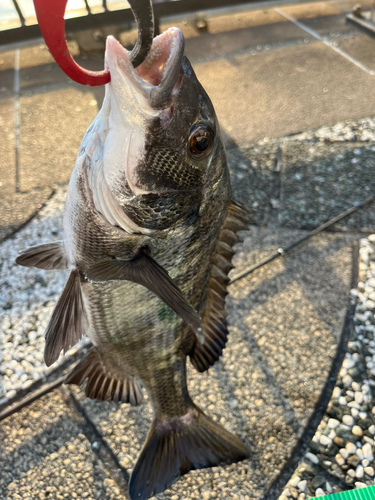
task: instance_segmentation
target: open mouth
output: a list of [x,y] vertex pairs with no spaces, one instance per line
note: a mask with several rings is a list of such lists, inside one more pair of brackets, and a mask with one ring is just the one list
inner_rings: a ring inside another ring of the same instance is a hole
[[115,38],[108,36],[106,56],[107,64],[111,74],[111,81],[114,81],[119,68],[129,84],[140,94],[147,98],[148,102],[152,109],[159,110],[169,111],[173,104],[173,101],[178,91],[181,80],[181,68],[184,51],[184,38],[180,30],[176,28],[171,28],[166,31],[154,39],[153,44],[149,53],[143,63],[135,69],[130,61],[129,52],[120,45]]

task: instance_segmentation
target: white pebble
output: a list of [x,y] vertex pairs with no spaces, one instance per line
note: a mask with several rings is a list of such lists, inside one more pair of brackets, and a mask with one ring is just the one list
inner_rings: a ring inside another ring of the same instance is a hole
[[342,420],[345,425],[352,426],[354,425],[354,420],[352,416],[350,415],[344,415],[342,419]]
[[367,413],[365,412],[359,412],[359,417],[362,421],[363,420],[367,418]]
[[358,409],[354,408],[351,408],[351,413],[354,418],[358,417],[359,413]]
[[362,431],[361,427],[360,427],[356,425],[354,427],[353,425],[352,431],[353,435],[360,437],[363,435],[363,431]]
[[[344,448],[343,448],[339,450],[339,454],[345,459],[347,459],[349,455],[349,453],[348,449]],[[356,451],[352,452],[355,453],[355,452]]]
[[363,392],[355,392],[355,400],[359,405],[363,404],[364,398],[364,397],[362,393]]
[[363,453],[361,448],[357,448],[356,453],[356,454],[359,458],[361,460],[365,459],[364,458]]
[[328,427],[331,429],[335,429],[340,423],[337,419],[329,418],[328,423]]
[[293,487],[296,487],[301,480],[301,479],[298,475],[293,477],[292,477],[290,481],[289,480],[289,485]]
[[356,449],[357,449],[354,443],[350,442],[348,442],[345,447],[345,448],[349,454],[354,454],[356,453]]
[[345,464],[345,460],[339,452],[335,457],[336,461],[339,466],[341,466]]
[[345,397],[344,396],[340,396],[338,399],[338,403],[342,406],[346,406],[347,405],[347,401]]
[[355,361],[346,357],[343,362],[343,364],[342,366],[347,370],[354,367],[355,365]]
[[375,473],[374,474],[374,470],[373,467],[369,466],[367,467],[365,467],[364,470],[365,474],[369,475],[369,476],[373,477]]
[[370,433],[374,435],[375,433],[375,425],[371,425],[368,429]]
[[356,408],[358,411],[360,407],[358,403],[354,401],[349,402],[347,405],[349,408]]
[[367,484],[362,482],[355,482],[355,486],[357,489],[362,488],[368,487],[367,486]]
[[309,460],[310,461],[315,464],[318,464],[319,462],[318,458],[313,454],[310,452],[309,452],[305,454],[305,459]]
[[322,435],[321,434],[320,440],[320,444],[323,446],[327,446],[331,444],[332,442],[332,438],[331,440],[328,436]]
[[315,492],[315,496],[318,497],[325,496],[325,493],[322,488],[317,488]]
[[355,472],[355,476],[359,479],[363,478],[364,472],[363,466],[359,464],[357,467]]
[[347,473],[349,476],[354,478],[355,476],[355,471],[353,469],[349,469],[347,472]]
[[297,486],[300,491],[303,492],[305,491],[307,484],[307,480],[303,480],[299,482]]
[[363,445],[362,449],[364,457],[371,461],[375,460],[374,459],[371,445],[368,443],[367,443]]

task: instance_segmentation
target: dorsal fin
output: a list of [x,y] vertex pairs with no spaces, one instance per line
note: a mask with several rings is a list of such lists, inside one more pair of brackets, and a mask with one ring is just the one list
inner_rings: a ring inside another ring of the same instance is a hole
[[96,399],[106,401],[124,402],[129,403],[133,406],[141,404],[143,397],[142,390],[138,382],[134,379],[130,377],[124,378],[119,378],[110,374],[104,365],[100,356],[97,350],[93,348],[88,353],[78,364],[68,376],[64,383],[69,384],[75,384],[80,386],[88,378],[85,390],[85,395],[91,399]]
[[31,247],[24,251],[17,257],[16,262],[18,264],[25,267],[33,267],[46,270],[64,270],[69,268],[69,260],[64,248],[62,241],[58,242],[49,243]]
[[44,357],[46,365],[49,366],[57,360],[60,354],[61,350],[66,351],[77,343],[86,332],[88,322],[82,295],[79,273],[77,269],[73,269],[70,274],[60,297],[54,309],[45,334],[45,344]]
[[204,339],[203,344],[196,339],[192,350],[189,354],[193,366],[200,372],[205,371],[217,361],[221,355],[227,341],[228,332],[227,327],[225,305],[225,300],[227,293],[227,285],[229,282],[228,274],[233,267],[231,261],[234,254],[233,245],[240,240],[236,233],[237,231],[248,229],[248,224],[252,222],[249,216],[251,212],[245,206],[238,202],[231,201],[226,218],[221,229],[212,264],[211,275],[209,280],[208,293],[205,311],[203,317],[203,323]]

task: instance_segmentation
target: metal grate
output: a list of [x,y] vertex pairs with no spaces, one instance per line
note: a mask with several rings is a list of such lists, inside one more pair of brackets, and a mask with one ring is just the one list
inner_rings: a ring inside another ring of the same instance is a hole
[[[124,2],[110,2],[106,0],[99,2],[91,2],[88,0],[83,0],[84,9],[86,12],[82,15],[80,10],[77,16],[67,18],[65,22],[66,32],[73,32],[104,27],[106,26],[123,24],[128,25],[133,23],[134,19],[130,8],[124,8]],[[227,7],[232,7],[236,5],[254,2],[257,0],[163,0],[154,0],[154,11],[156,26],[158,25],[158,19],[162,17],[174,15],[181,15],[204,10]],[[1,10],[0,13],[0,45],[30,40],[42,37],[34,16],[29,23],[27,17],[20,6],[20,0],[11,0],[15,10],[17,13],[20,26],[7,28],[6,23],[1,24]]]

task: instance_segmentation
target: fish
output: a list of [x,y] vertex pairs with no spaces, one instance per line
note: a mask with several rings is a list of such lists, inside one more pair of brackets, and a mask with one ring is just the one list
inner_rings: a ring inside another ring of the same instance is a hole
[[190,470],[237,462],[249,458],[249,451],[240,439],[210,418],[192,401],[187,388],[186,367],[188,358],[198,372],[205,372],[220,358],[228,338],[225,302],[235,244],[241,240],[237,233],[250,227],[251,214],[245,206],[233,200],[225,149],[214,108],[184,52],[184,37],[179,29],[172,27],[154,39],[149,53],[140,66],[134,68],[127,50],[113,37],[107,38],[105,60],[111,76],[101,109],[84,136],[70,180],[63,218],[64,240],[32,247],[20,254],[16,261],[20,265],[45,269],[70,269],[69,276],[46,329],[44,358],[48,367],[86,334],[94,346],[68,375],[66,383],[82,386],[88,398],[140,405],[146,390],[153,409],[153,421],[130,478],[129,493],[131,499],[143,500],[163,491]]

